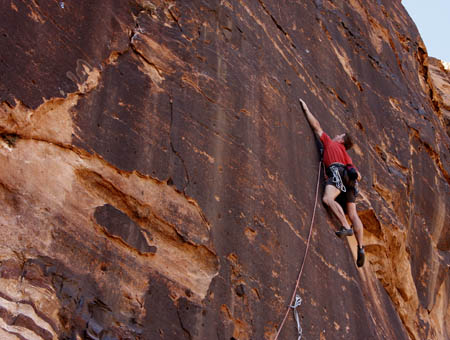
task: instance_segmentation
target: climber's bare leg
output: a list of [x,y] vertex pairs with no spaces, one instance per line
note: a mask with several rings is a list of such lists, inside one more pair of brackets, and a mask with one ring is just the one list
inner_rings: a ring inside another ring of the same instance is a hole
[[334,186],[330,184],[327,184],[325,188],[325,192],[323,197],[323,201],[326,205],[330,207],[330,208],[341,224],[343,226],[347,229],[351,228],[350,227],[343,210],[339,203],[335,201],[336,197],[340,194],[341,191]]
[[356,203],[351,202],[347,202],[347,210],[348,214],[353,226],[358,245],[361,247],[363,246],[363,225],[357,213],[356,207]]

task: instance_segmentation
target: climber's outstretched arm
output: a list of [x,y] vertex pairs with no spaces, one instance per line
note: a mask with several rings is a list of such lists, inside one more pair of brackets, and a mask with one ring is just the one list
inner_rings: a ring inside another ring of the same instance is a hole
[[321,137],[323,131],[318,120],[315,118],[308,108],[306,104],[303,100],[299,98],[299,101],[302,107],[308,121],[312,128],[319,138]]

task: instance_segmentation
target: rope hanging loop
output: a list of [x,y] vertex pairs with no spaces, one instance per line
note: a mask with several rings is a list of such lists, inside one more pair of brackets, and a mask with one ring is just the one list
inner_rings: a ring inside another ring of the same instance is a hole
[[[317,180],[314,207],[310,225],[308,238],[306,246],[305,252],[294,290],[293,294],[289,303],[287,310],[274,339],[272,340],[278,340],[278,338],[284,325],[289,313],[290,308],[294,308],[294,317],[296,317],[298,328],[298,333],[299,335],[298,340],[301,340],[302,332],[298,316],[296,309],[301,303],[301,297],[297,293],[304,266],[305,264],[309,248],[312,234],[312,229],[314,222],[317,205],[319,189],[322,160],[319,163]],[[293,302],[295,298],[295,303]],[[297,306],[297,302],[299,303]]]

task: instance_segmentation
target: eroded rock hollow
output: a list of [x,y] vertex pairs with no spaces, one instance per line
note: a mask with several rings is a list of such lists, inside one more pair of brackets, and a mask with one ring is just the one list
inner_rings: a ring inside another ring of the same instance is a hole
[[[273,339],[289,302],[305,249],[314,202],[319,159],[314,137],[297,101],[302,97],[330,135],[351,131],[357,144],[350,154],[363,175],[358,210],[365,227],[367,262],[361,270],[355,266],[355,239],[346,242],[335,237],[337,222],[319,200],[309,253],[299,291],[303,301],[299,310],[304,339],[448,339],[450,332],[449,291],[450,240],[449,77],[438,61],[431,62],[416,28],[399,0],[321,0],[309,1],[226,0],[36,1],[5,0],[1,2],[0,48],[0,339]],[[297,339],[295,323],[290,315],[279,339]]]

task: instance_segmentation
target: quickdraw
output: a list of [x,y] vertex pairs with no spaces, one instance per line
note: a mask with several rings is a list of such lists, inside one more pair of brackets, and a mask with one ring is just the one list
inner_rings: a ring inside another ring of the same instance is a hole
[[343,182],[339,172],[339,168],[337,166],[331,165],[329,168],[331,172],[333,177],[332,178],[333,183],[335,183],[336,188],[342,191],[342,192],[346,192],[347,190]]

